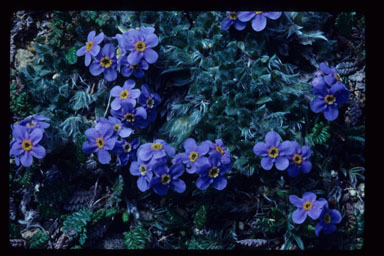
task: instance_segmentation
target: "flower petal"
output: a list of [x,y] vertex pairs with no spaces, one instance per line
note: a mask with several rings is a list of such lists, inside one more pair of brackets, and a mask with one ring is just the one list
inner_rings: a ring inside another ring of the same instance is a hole
[[170,167],[169,171],[172,176],[172,178],[176,179],[177,178],[181,176],[184,172],[185,168],[184,169],[184,165],[180,164],[175,164]]
[[303,209],[299,208],[300,209],[297,209],[293,212],[292,217],[293,222],[297,224],[302,224],[305,220],[307,216],[307,212]]
[[238,21],[240,20],[235,20],[234,22],[234,26],[236,29],[237,30],[241,31],[242,29],[243,31],[246,26],[246,23],[244,22]]
[[280,18],[280,17],[282,14],[282,12],[263,12],[262,14],[267,17],[273,20],[275,20],[279,18]]
[[325,227],[325,223],[323,222],[319,222],[315,227],[315,233],[317,237],[318,237],[321,231]]
[[318,98],[313,99],[310,104],[310,106],[311,110],[315,113],[318,113],[324,111],[326,108],[327,107],[325,102],[323,98],[316,97]]
[[32,155],[33,156],[39,159],[45,158],[43,157],[46,155],[46,151],[44,147],[40,145],[34,145],[31,151],[30,151]]
[[136,50],[133,51],[129,54],[127,59],[129,64],[132,65],[137,65],[139,63],[143,56],[143,53]]
[[286,169],[289,165],[289,161],[286,157],[282,156],[278,156],[275,161],[275,165],[277,169],[281,171]]
[[232,19],[231,21],[227,16],[221,23],[221,29],[224,30],[228,30],[233,23]]
[[152,157],[154,153],[154,151],[152,149],[152,143],[148,143],[141,145],[137,151],[138,160],[139,159],[143,161],[149,161]]
[[144,57],[146,61],[150,64],[152,64],[156,62],[158,58],[158,53],[152,49],[151,48],[147,48],[144,52]]
[[318,207],[315,202],[314,208],[313,206],[309,211],[308,209],[308,214],[313,220],[317,220],[322,212],[322,208]]
[[252,26],[253,30],[257,31],[257,32],[261,31],[266,27],[267,21],[266,17],[260,14],[256,14],[252,21]]
[[219,190],[223,190],[227,185],[227,179],[222,175],[220,175],[214,179],[212,184],[215,189]]
[[273,160],[269,157],[263,157],[261,160],[261,165],[264,170],[268,170],[272,169],[273,165]]
[[339,211],[338,211],[334,209],[333,209],[329,212],[331,219],[331,223],[340,223],[342,219],[342,217]]
[[201,190],[203,190],[207,189],[212,182],[212,179],[207,176],[200,176],[196,181],[196,187]]
[[103,149],[99,149],[97,153],[98,159],[100,163],[105,164],[109,163],[111,159],[111,155],[110,154],[107,150]]
[[242,11],[237,13],[238,19],[243,22],[246,22],[252,19],[256,14],[255,12],[249,11]]
[[310,172],[312,168],[312,163],[309,161],[306,160],[302,162],[301,167],[301,171],[305,174]]
[[303,199],[306,203],[306,201],[312,202],[315,202],[316,198],[316,195],[314,193],[310,192],[305,192],[303,195]]
[[86,154],[90,154],[96,151],[97,147],[96,143],[95,145],[90,145],[88,141],[85,141],[82,146],[82,151]]
[[180,179],[174,179],[176,180],[172,180],[171,183],[170,182],[172,188],[178,193],[183,193],[186,189],[186,185],[184,181]]
[[95,37],[93,40],[95,44],[99,44],[104,40],[104,36],[105,37],[103,32],[100,33],[96,36]]
[[159,41],[158,36],[155,34],[148,34],[145,38],[144,42],[148,48],[152,48],[158,45]]
[[37,128],[33,130],[29,136],[30,139],[33,145],[34,145],[38,144],[41,140],[43,136],[44,133],[42,129]]
[[335,120],[338,116],[339,111],[338,110],[336,106],[335,105],[331,105],[326,107],[323,113],[324,113],[324,117],[329,121],[331,121]]
[[121,99],[119,98],[115,98],[111,103],[111,108],[114,110],[119,110],[121,107]]
[[112,81],[116,80],[117,76],[117,72],[116,70],[112,68],[107,68],[109,69],[104,69],[104,76],[107,81]]
[[326,235],[333,233],[337,228],[336,227],[334,224],[328,224],[330,225],[325,225],[323,229],[323,233]]
[[80,57],[81,56],[83,56],[86,52],[86,46],[85,46],[81,47],[81,48],[77,50],[76,55]]
[[184,141],[183,146],[184,148],[187,153],[189,153],[195,151],[196,151],[197,145],[195,139],[191,138],[188,138]]
[[20,155],[20,161],[23,166],[27,167],[31,166],[33,161],[32,154],[29,152],[25,151],[25,153]]
[[96,34],[96,32],[95,31],[91,31],[91,33],[90,31],[87,37],[88,42],[89,41],[93,41]]
[[274,131],[271,131],[267,133],[265,139],[266,145],[268,149],[271,147],[278,147],[280,143],[281,138],[279,134],[278,133]]
[[304,200],[295,195],[290,195],[289,198],[290,203],[299,208],[302,208],[304,203]]
[[89,68],[90,73],[94,76],[98,76],[99,75],[102,73],[103,73],[104,69],[100,64],[99,62],[95,62],[91,64]]
[[298,168],[295,164],[291,164],[291,166],[290,164],[287,171],[289,176],[293,177],[297,177],[299,172]]
[[167,194],[168,190],[168,186],[163,185],[160,183],[156,183],[158,184],[153,185],[153,189],[155,193],[161,196],[163,196]]
[[278,150],[279,148],[279,154],[280,156],[293,154],[295,151],[295,147],[293,146],[291,141],[284,141],[279,145]]
[[137,185],[140,191],[143,192],[149,189],[148,183],[147,182],[145,176],[139,176],[139,178],[137,180]]

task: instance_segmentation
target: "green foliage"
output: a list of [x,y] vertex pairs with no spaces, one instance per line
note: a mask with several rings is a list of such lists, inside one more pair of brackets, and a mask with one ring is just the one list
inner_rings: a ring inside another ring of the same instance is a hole
[[71,47],[73,48],[70,48],[67,52],[65,56],[65,58],[68,63],[68,64],[72,65],[76,63],[77,61],[77,54],[76,56],[77,49],[75,47]]
[[29,248],[32,249],[43,249],[47,246],[50,236],[48,231],[39,230],[31,239]]
[[20,226],[15,224],[16,223],[9,222],[9,239],[17,239],[21,238],[21,233]]
[[17,93],[16,87],[16,83],[12,82],[10,85],[10,111],[21,118],[25,118],[31,114],[32,105],[30,103],[30,97],[27,92],[23,91],[24,92]]
[[134,228],[124,233],[124,240],[125,238],[124,244],[127,249],[134,249],[132,250],[141,249],[145,249],[148,243],[151,239],[151,233],[142,226],[140,225],[139,225]]
[[356,25],[357,21],[355,15],[357,14],[354,12],[341,12],[336,18],[335,22],[335,26],[339,33],[344,36],[350,36],[350,35],[352,32],[352,27]]
[[311,133],[308,135],[308,139],[314,143],[317,144],[322,145],[326,143],[330,138],[331,137],[330,132],[330,126],[323,123],[324,122],[318,122],[320,123],[316,123],[312,129]]
[[193,222],[196,227],[196,228],[201,229],[203,228],[207,220],[207,209],[206,205],[202,205],[197,211],[195,214],[193,221]]

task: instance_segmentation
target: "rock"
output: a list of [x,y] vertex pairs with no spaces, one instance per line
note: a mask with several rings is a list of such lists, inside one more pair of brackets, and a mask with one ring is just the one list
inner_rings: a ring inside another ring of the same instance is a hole
[[24,68],[29,64],[33,62],[35,57],[34,54],[27,50],[23,49],[18,49],[15,56],[15,67],[17,71],[19,71],[23,68]]
[[21,233],[22,238],[26,240],[30,240],[40,229],[41,228],[30,228],[32,229],[28,229]]

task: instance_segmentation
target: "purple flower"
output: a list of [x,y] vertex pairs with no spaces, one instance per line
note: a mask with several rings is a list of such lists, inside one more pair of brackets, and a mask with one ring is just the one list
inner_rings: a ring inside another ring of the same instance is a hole
[[113,150],[111,151],[118,153],[118,157],[120,166],[123,166],[127,165],[128,161],[136,161],[136,150],[139,146],[140,142],[138,138],[135,138],[128,142],[129,141],[123,140],[117,141]]
[[118,119],[114,117],[110,116],[109,115],[108,119],[101,117],[96,123],[95,128],[98,129],[102,126],[100,125],[106,124],[106,123],[112,126],[115,133],[119,135],[120,137],[125,138],[129,137],[134,131],[130,128],[124,126],[122,122]]
[[169,189],[173,189],[178,193],[183,193],[186,189],[186,185],[184,181],[178,178],[184,173],[184,166],[181,164],[174,164],[169,169],[164,162],[159,162],[153,165],[152,169],[156,176],[151,179],[150,184],[150,188],[151,186],[156,194],[163,196],[167,194]]
[[138,103],[143,106],[146,110],[148,115],[147,119],[149,120],[147,121],[153,122],[156,118],[156,107],[161,103],[161,99],[159,95],[156,93],[151,93],[147,84],[143,84],[141,88],[141,93],[138,99]]
[[143,107],[139,107],[135,108],[134,107],[131,103],[127,102],[121,102],[121,107],[119,110],[115,110],[111,109],[111,114],[115,117],[123,119],[123,124],[127,127],[131,128],[135,126],[139,127],[140,128],[144,128],[148,125],[146,121],[147,115],[146,111]]
[[292,217],[293,222],[297,224],[300,224],[304,222],[308,214],[313,220],[314,220],[318,219],[321,213],[323,208],[327,203],[326,199],[322,198],[319,198],[319,200],[316,200],[316,196],[314,193],[310,192],[306,192],[303,194],[303,198],[299,198],[299,197],[295,195],[291,195],[289,196],[289,200],[297,209],[293,212]]
[[147,62],[146,61],[142,59],[137,65],[131,65],[128,63],[127,56],[124,56],[121,62],[121,65],[123,65],[120,72],[124,77],[129,77],[133,74],[136,78],[140,78],[144,77],[144,71],[142,70],[148,70],[149,66]]
[[182,163],[187,165],[187,167],[186,171],[191,174],[196,172],[196,171],[198,167],[203,165],[208,164],[208,159],[204,156],[208,153],[210,148],[209,147],[210,144],[207,142],[202,142],[198,147],[196,143],[196,142],[193,138],[189,138],[184,141],[183,145],[185,150],[185,153],[180,153],[176,158],[181,160]]
[[28,167],[32,165],[33,161],[33,157],[40,159],[42,159],[46,154],[44,147],[38,144],[41,140],[43,136],[43,130],[39,128],[36,128],[31,131],[25,127],[21,125],[14,125],[12,130],[14,140],[11,144],[10,155],[14,155],[16,163],[19,167],[20,161],[23,166]]
[[100,73],[104,73],[104,76],[107,81],[112,81],[116,80],[117,76],[117,73],[115,69],[116,67],[116,62],[114,46],[111,44],[106,44],[101,51],[95,58],[95,62],[91,64],[89,69],[91,74],[95,76],[102,74]]
[[117,69],[119,72],[121,67],[122,63],[126,57],[127,56],[125,56],[127,52],[124,47],[124,38],[122,34],[116,34],[115,38],[118,40],[118,45],[116,51]]
[[105,164],[109,163],[111,159],[111,156],[108,150],[112,150],[114,147],[117,139],[114,135],[114,130],[112,126],[108,124],[103,124],[95,128],[90,128],[85,131],[85,135],[86,135],[88,140],[83,143],[82,147],[83,153],[90,154],[96,152],[100,163]]
[[336,119],[338,115],[338,106],[346,103],[349,95],[349,91],[342,82],[336,82],[330,89],[324,84],[319,84],[313,88],[313,92],[316,97],[311,101],[310,106],[311,110],[316,113],[323,112],[326,120],[332,121]]
[[123,102],[127,102],[133,105],[134,106],[136,105],[136,101],[135,99],[139,97],[140,93],[140,89],[133,89],[135,86],[135,81],[130,79],[126,80],[123,86],[124,87],[118,86],[119,85],[113,87],[110,92],[110,95],[115,98],[111,103],[111,108],[114,110],[119,110],[121,107],[121,103]]
[[146,143],[140,146],[137,152],[138,159],[142,160],[143,161],[149,161],[153,158],[157,160],[157,159],[161,159],[168,156],[169,157],[173,157],[175,154],[175,150],[171,145],[167,144],[164,140],[158,139],[151,143]]
[[316,226],[315,229],[315,233],[318,237],[321,231],[326,235],[333,233],[336,229],[336,225],[333,225],[339,223],[340,223],[342,219],[340,212],[335,209],[328,209],[328,204],[326,204],[323,208],[323,209],[319,217],[320,221]]
[[324,63],[320,63],[320,71],[325,75],[324,78],[325,82],[330,86],[331,86],[337,82],[342,82],[342,80],[336,68],[334,67],[328,67],[328,65],[327,64],[323,62]]
[[233,24],[236,29],[238,30],[242,30],[246,27],[246,23],[239,20],[237,14],[237,12],[227,12],[227,16],[221,23],[221,29],[224,30],[228,30],[232,24]]
[[253,148],[253,152],[257,155],[263,157],[261,161],[261,166],[266,170],[270,170],[275,163],[277,169],[282,171],[286,169],[289,165],[288,155],[293,154],[293,148],[290,141],[285,141],[280,143],[281,138],[279,134],[273,131],[271,131],[266,134],[265,140],[265,144],[264,142],[258,142]]
[[231,161],[231,155],[229,151],[227,151],[222,140],[220,139],[216,139],[214,143],[210,141],[206,141],[210,144],[210,150],[209,152],[210,154],[214,152],[219,152],[221,156],[220,161],[224,164],[229,164]]
[[261,31],[266,27],[267,19],[268,18],[275,20],[279,18],[281,16],[282,12],[269,12],[255,11],[251,12],[250,11],[246,11],[242,12],[238,12],[238,19],[243,22],[247,22],[252,19],[252,29],[258,32]]
[[99,44],[103,41],[104,37],[104,33],[102,32],[96,36],[95,37],[96,33],[95,31],[91,31],[88,35],[87,41],[86,45],[80,48],[77,52],[77,56],[81,56],[85,55],[85,65],[88,67],[92,59],[92,56],[97,56],[100,51],[100,47]]
[[311,156],[311,151],[309,147],[307,146],[302,146],[300,149],[300,145],[295,141],[292,141],[292,146],[294,150],[293,153],[288,156],[289,162],[289,166],[287,171],[290,176],[292,177],[296,177],[300,171],[306,174],[310,172],[312,168],[312,163],[307,159]]
[[219,190],[223,190],[227,184],[227,179],[223,175],[228,172],[232,167],[232,163],[224,164],[220,161],[221,157],[220,153],[214,152],[209,156],[208,163],[196,169],[196,173],[201,176],[196,180],[196,185],[200,190],[204,190],[208,188],[211,183],[215,189]]
[[49,127],[50,125],[49,123],[43,122],[45,121],[49,121],[50,119],[41,115],[32,115],[19,122],[20,125],[27,127],[28,131],[30,131],[36,128],[39,128],[43,130]]
[[152,31],[153,27],[152,29],[148,29],[132,30],[127,33],[125,45],[127,50],[131,51],[130,52],[127,60],[130,65],[137,65],[143,57],[150,65],[156,62],[158,58],[158,55],[152,48],[158,45],[158,37]]
[[140,191],[144,192],[150,188],[149,184],[153,177],[153,175],[152,168],[154,163],[152,162],[146,162],[139,160],[131,163],[130,167],[130,171],[131,175],[140,177],[137,180],[137,185]]

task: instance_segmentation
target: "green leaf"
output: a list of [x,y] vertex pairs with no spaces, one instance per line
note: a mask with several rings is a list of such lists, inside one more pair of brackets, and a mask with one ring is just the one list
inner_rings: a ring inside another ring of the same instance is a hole
[[193,222],[195,224],[196,228],[201,229],[203,228],[207,220],[207,207],[204,205],[202,205],[195,214]]
[[76,63],[77,61],[77,53],[76,55],[77,49],[75,47],[71,47],[67,52],[65,56],[65,58],[68,64],[72,65]]
[[256,104],[259,105],[264,104],[268,102],[271,102],[272,100],[272,98],[268,96],[264,96],[266,97],[263,97],[256,101]]
[[298,236],[294,234],[291,235],[294,237],[294,238],[298,246],[301,250],[304,250],[304,245],[302,239]]

